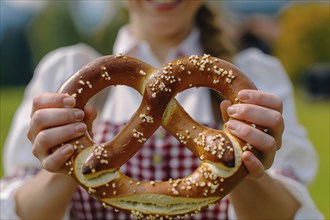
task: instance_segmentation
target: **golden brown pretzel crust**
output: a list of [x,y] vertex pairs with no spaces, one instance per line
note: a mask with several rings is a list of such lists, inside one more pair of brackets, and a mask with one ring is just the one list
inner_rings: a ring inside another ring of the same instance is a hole
[[[90,137],[88,133],[78,139],[68,142],[74,145],[76,150],[74,154],[66,163],[65,167],[70,175],[92,195],[109,205],[122,210],[129,210],[135,218],[146,217],[152,218],[159,216],[167,217],[192,215],[205,207],[218,201],[230,192],[247,174],[241,160],[241,153],[245,150],[251,150],[257,154],[251,145],[233,136],[227,131],[216,130],[205,127],[194,121],[182,108],[173,97],[184,90],[193,87],[208,87],[217,91],[233,103],[238,103],[237,94],[241,89],[257,89],[254,85],[240,70],[230,63],[208,55],[187,57],[165,64],[162,68],[156,69],[143,62],[127,56],[117,55],[98,58],[80,70],[67,80],[58,91],[62,93],[68,93],[76,98],[76,107],[82,109],[90,98],[106,87],[113,85],[125,85],[135,88],[143,97],[141,105],[131,119],[114,139],[107,143],[97,146]],[[142,182],[134,180],[117,170],[125,163],[142,147],[144,143],[156,130],[159,126],[163,127],[194,153],[202,161],[197,170],[187,177],[161,182]]]

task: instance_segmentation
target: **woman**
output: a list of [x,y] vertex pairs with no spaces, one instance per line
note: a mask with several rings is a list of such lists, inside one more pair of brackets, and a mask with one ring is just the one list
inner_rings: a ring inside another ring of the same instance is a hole
[[[67,48],[62,48],[51,53],[42,60],[28,89],[11,132],[12,136],[7,141],[5,169],[12,174],[24,168],[23,177],[15,176],[11,185],[7,184],[6,193],[3,204],[9,205],[6,213],[23,218],[38,218],[43,219],[68,217],[80,219],[127,219],[131,217],[124,213],[102,208],[101,203],[92,198],[75,184],[70,177],[62,174],[61,167],[74,151],[72,145],[64,145],[53,153],[49,153],[51,148],[81,135],[89,128],[96,115],[96,110],[88,106],[82,111],[72,108],[76,102],[73,97],[54,93],[66,78],[88,62],[101,55],[85,45],[77,45]],[[238,95],[243,104],[233,105],[227,101],[222,102],[221,109],[228,129],[235,135],[250,143],[264,154],[264,160],[260,161],[248,152],[243,152],[242,159],[250,174],[241,184],[216,206],[194,217],[202,219],[216,219],[239,218],[284,219],[304,217],[310,215],[316,218],[320,216],[302,183],[312,178],[316,166],[311,165],[303,167],[305,163],[298,160],[294,151],[298,150],[300,154],[308,154],[313,159],[314,153],[295,119],[291,106],[284,110],[284,117],[294,129],[290,129],[283,136],[283,148],[276,154],[282,143],[282,135],[284,127],[281,96],[285,104],[291,105],[290,86],[281,69],[273,75],[269,74],[279,65],[273,58],[266,57],[256,50],[249,50],[236,55],[235,60],[262,91],[268,85],[265,76],[281,81],[290,90],[272,91],[275,95],[267,92],[243,90]],[[142,60],[156,67],[168,61],[193,54],[209,53],[223,59],[230,60],[231,54],[221,36],[221,30],[212,23],[212,15],[203,1],[145,1],[125,1],[130,17],[129,24],[121,29],[114,46],[114,54],[122,53]],[[122,171],[133,178],[143,180],[168,180],[169,177],[176,178],[190,174],[198,165],[199,161],[160,128],[138,154],[122,167]],[[94,130],[96,142],[103,142],[111,138],[129,119],[141,101],[141,96],[129,88],[117,86],[101,96],[102,101],[95,104],[98,108],[98,125]],[[211,108],[211,93],[204,87],[180,93],[177,98],[191,116],[201,123],[216,127],[216,118],[221,114]],[[243,120],[269,128],[269,134],[261,132],[239,121]],[[32,144],[32,152],[39,160],[32,160],[31,147],[20,136],[26,133]],[[27,118],[32,106],[31,121]],[[264,171],[272,166],[268,173]],[[20,159],[13,162],[15,157]],[[83,118],[87,123],[82,123]],[[300,143],[294,143],[298,139]]]

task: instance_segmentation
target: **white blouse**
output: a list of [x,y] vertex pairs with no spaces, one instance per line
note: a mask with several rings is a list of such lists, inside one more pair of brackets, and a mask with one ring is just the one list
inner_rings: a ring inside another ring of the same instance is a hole
[[[307,137],[306,131],[298,122],[296,116],[293,95],[293,88],[281,64],[276,58],[263,54],[259,49],[251,48],[240,52],[235,58],[235,63],[256,85],[259,90],[270,92],[281,97],[283,101],[283,115],[285,122],[285,128],[283,136],[282,148],[277,152],[273,166],[267,171],[274,177],[281,181],[287,189],[302,205],[295,215],[295,219],[323,219],[322,215],[315,206],[308,192],[306,185],[312,181],[318,168],[318,159],[313,147]],[[29,127],[31,106],[34,97],[44,92],[55,92],[68,77],[90,61],[102,55],[83,43],[68,47],[60,48],[50,53],[42,59],[35,71],[33,78],[26,89],[23,100],[16,112],[5,146],[3,156],[4,170],[7,177],[16,174],[19,170],[40,168],[40,163],[31,153],[31,144],[26,135]],[[125,122],[135,111],[140,104],[141,96],[134,90],[128,87],[118,86],[112,87],[104,105],[107,110],[102,112],[99,117],[103,120],[107,120],[117,123]],[[211,101],[207,88],[200,88],[182,92],[177,95],[177,99],[190,115],[196,120],[202,123],[211,124],[214,120],[211,108]],[[130,32],[129,28],[125,26],[120,31],[114,46],[114,54],[120,53],[137,58],[158,68],[162,64],[156,59],[147,43],[136,40]],[[33,176],[27,175],[23,178],[15,178],[1,181],[1,219],[16,219],[14,196],[16,190]],[[203,51],[199,41],[199,29],[194,29],[190,35],[177,47],[170,51],[167,61],[174,60],[181,56],[188,56],[193,54],[202,55]],[[291,171],[300,182],[280,174],[284,167]],[[230,212],[231,218],[235,218],[235,213],[231,207]]]

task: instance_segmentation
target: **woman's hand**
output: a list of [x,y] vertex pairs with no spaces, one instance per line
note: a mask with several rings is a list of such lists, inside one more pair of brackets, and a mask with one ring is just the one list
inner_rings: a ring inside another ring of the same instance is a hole
[[[282,141],[281,140],[284,129],[284,122],[281,114],[282,112],[282,100],[277,96],[267,93],[255,90],[243,90],[239,92],[238,97],[241,103],[232,105],[228,100],[221,102],[221,110],[225,121],[227,121],[225,125],[228,130],[234,135],[247,142],[262,153],[262,159],[260,160],[248,151],[243,152],[242,157],[243,162],[252,177],[257,178],[262,176],[266,169],[270,168],[273,163],[277,149],[280,149]],[[258,130],[255,126],[267,129],[268,130]]]
[[[60,145],[63,143],[83,135],[87,129],[91,129],[91,125],[96,116],[96,110],[88,106],[85,107],[84,111],[74,108],[75,104],[75,99],[69,95],[54,93],[45,93],[35,98],[34,98],[32,107],[30,129],[29,127],[28,136],[29,140],[33,143],[32,150],[33,155],[37,157],[45,170],[52,172],[59,173],[64,172],[61,168],[64,164],[74,152],[74,147],[70,144]],[[59,146],[60,147],[54,151],[55,147]]]

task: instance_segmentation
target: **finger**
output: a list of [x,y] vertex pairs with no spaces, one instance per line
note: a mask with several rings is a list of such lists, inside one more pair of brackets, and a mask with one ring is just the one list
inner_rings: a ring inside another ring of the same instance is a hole
[[263,157],[263,161],[264,166],[268,168],[272,165],[277,148],[276,142],[274,138],[268,134],[265,133],[259,130],[240,121],[239,121],[231,119],[226,123],[225,128],[227,129],[235,136],[245,141],[254,147],[258,150],[262,152]]
[[229,120],[229,117],[227,113],[227,108],[232,104],[229,100],[225,100],[221,102],[220,105],[220,109],[224,123],[225,122]]
[[37,110],[32,116],[28,133],[28,138],[33,142],[38,133],[42,130],[63,125],[81,121],[83,120],[85,114],[83,110],[78,109],[66,108],[49,108],[47,109]]
[[257,90],[242,90],[238,93],[238,97],[241,102],[246,103],[262,106],[266,108],[270,108],[280,112],[282,113],[283,107],[281,98],[272,94],[265,92],[264,92]]
[[274,150],[271,148],[276,148],[276,143],[273,137],[268,134],[261,131],[240,121],[234,120],[235,119],[230,119],[226,124],[225,128],[229,130],[232,134],[249,143],[255,146],[259,146],[258,150],[268,152]]
[[242,153],[242,160],[245,166],[253,178],[259,178],[263,176],[265,172],[265,169],[263,165],[260,161],[252,152],[246,151]]
[[47,129],[40,132],[37,136],[33,145],[32,151],[33,155],[40,159],[46,158],[50,153],[51,149],[62,144],[63,143],[81,136],[85,133],[86,129],[86,125],[83,123],[75,123],[73,124],[69,124],[64,126]]
[[94,120],[95,120],[97,116],[97,112],[95,108],[92,106],[88,104],[84,107],[85,115],[85,116],[84,120],[87,125],[88,130],[91,135],[93,133],[92,129],[93,131],[92,124]]
[[262,131],[266,132],[273,136],[277,142],[277,146],[280,147],[281,145],[281,140],[282,134],[284,130],[284,121],[282,116],[280,112],[264,107],[251,104],[237,104],[228,107],[227,110],[228,115],[232,118],[243,121],[248,122],[253,126],[256,127],[257,125],[263,127]]
[[66,144],[59,148],[51,154],[42,160],[42,165],[44,169],[50,172],[58,172],[60,168],[61,168],[74,152],[74,147],[70,144]]
[[55,108],[74,107],[75,105],[75,99],[71,96],[66,94],[52,93],[44,93],[34,98],[33,101],[31,115],[32,116],[37,110],[45,108]]
[[281,113],[275,110],[256,105],[250,104],[234,104],[236,105],[232,105],[227,108],[227,114],[232,118],[233,118],[246,121],[252,123],[256,124],[263,127],[272,128],[284,127],[284,122]]

